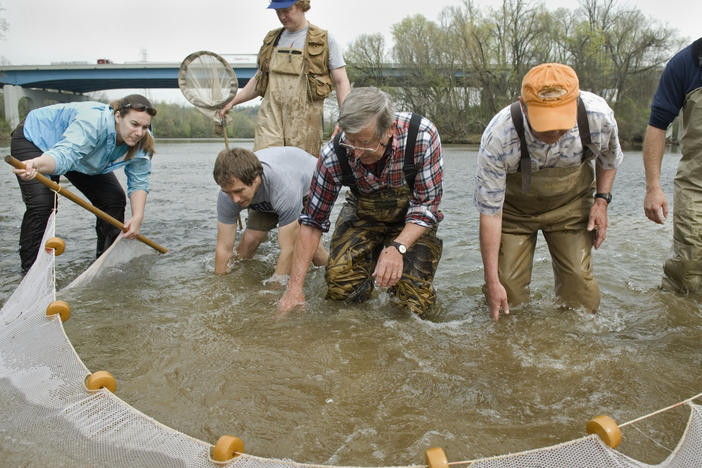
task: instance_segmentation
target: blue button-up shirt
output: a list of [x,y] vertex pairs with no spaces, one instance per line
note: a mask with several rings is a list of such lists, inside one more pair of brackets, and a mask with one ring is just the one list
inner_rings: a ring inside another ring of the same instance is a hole
[[114,112],[107,104],[87,101],[52,105],[32,110],[27,116],[24,123],[24,136],[45,153],[50,155],[55,161],[54,174],[64,174],[69,171],[75,171],[90,175],[109,173],[122,166],[127,177],[127,189],[128,195],[137,190],[149,191],[148,177],[151,171],[150,155],[145,154],[141,149],[137,149],[135,157],[127,161],[123,160],[129,147],[125,144],[116,145],[116,133]]

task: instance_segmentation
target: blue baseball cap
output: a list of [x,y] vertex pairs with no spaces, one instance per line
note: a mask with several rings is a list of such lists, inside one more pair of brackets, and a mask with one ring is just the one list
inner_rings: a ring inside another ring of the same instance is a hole
[[279,1],[271,1],[268,7],[266,8],[273,9],[282,9],[287,8],[291,6],[296,3],[297,0],[283,0]]

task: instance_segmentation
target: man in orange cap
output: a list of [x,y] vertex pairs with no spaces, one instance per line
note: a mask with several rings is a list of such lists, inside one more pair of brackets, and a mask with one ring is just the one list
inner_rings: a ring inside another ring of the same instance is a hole
[[591,247],[599,248],[606,236],[607,220],[607,207],[611,200],[610,192],[617,168],[623,157],[618,138],[618,127],[612,110],[601,97],[579,89],[578,77],[571,67],[554,62],[535,66],[524,76],[519,100],[501,111],[491,120],[482,137],[477,163],[474,203],[480,214],[480,241],[485,281],[484,290],[493,319],[498,321],[500,310],[509,315],[509,307],[528,302],[533,258],[538,230],[542,231],[551,253],[557,300],[570,307],[583,307],[594,312],[598,308],[600,300],[599,288],[592,274],[591,263]]

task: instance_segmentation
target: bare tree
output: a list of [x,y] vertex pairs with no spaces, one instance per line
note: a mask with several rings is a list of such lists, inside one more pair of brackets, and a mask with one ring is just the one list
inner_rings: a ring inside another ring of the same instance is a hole
[[387,55],[385,49],[385,42],[382,34],[373,34],[371,35],[363,34],[353,41],[345,51],[344,55],[348,70],[350,80],[357,85],[365,85],[370,84],[381,87],[385,85],[386,81],[384,70],[387,60]]
[[614,109],[620,125],[620,136],[625,140],[637,140],[644,132],[650,99],[663,64],[681,46],[673,30],[661,26],[653,19],[645,18],[637,8],[619,9],[615,0],[582,0],[579,9],[547,11],[543,3],[533,4],[528,0],[503,0],[500,7],[483,11],[471,0],[463,0],[461,5],[446,8],[441,12],[438,23],[419,15],[407,18],[393,26],[394,45],[391,50],[395,76],[391,79],[381,36],[362,36],[347,50],[347,62],[363,73],[356,79],[363,83],[385,86],[405,108],[421,113],[434,120],[446,141],[460,141],[480,135],[492,116],[519,95],[523,76],[535,64],[554,61],[571,65],[578,74],[582,89],[592,91],[608,100]]

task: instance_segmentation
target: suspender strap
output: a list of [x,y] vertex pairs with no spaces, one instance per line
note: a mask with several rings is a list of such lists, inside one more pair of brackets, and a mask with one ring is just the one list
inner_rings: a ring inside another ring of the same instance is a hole
[[[404,157],[404,161],[403,172],[407,183],[411,191],[413,191],[415,179],[417,172],[414,159],[416,141],[420,122],[422,117],[418,114],[413,113],[410,121]],[[347,186],[355,193],[357,193],[356,181],[349,163],[345,148],[344,150],[340,145],[341,131],[333,138],[333,147],[339,161],[342,173],[342,185]]]
[[334,136],[333,143],[334,149],[340,164],[342,172],[342,186],[348,186],[355,194],[357,191],[356,182],[349,164],[345,149],[340,147],[339,143],[341,136],[341,131]]
[[529,152],[527,148],[520,102],[516,100],[510,107],[511,117],[519,138],[520,142],[521,160],[520,158],[519,169],[522,174],[522,191],[527,192],[530,186],[531,172],[531,162]]
[[403,170],[407,184],[409,187],[410,191],[413,191],[417,170],[415,164],[415,146],[420,122],[422,117],[419,114],[413,113],[411,117],[409,127],[405,151],[405,156]]
[[281,28],[279,33],[277,35],[273,44],[273,47],[277,47],[278,44],[284,30],[284,28]]
[[584,162],[590,159],[594,159],[601,154],[601,150],[592,143],[587,112],[582,99],[578,96],[577,107],[577,121],[581,143],[583,149],[583,153],[581,158],[581,162]]
[[[521,156],[519,168],[522,174],[522,191],[527,192],[529,188],[531,176],[531,166],[530,155],[526,143],[521,108],[519,100],[510,106],[511,117],[520,141],[520,146]],[[578,96],[577,107],[577,121],[579,133],[583,150],[581,162],[596,158],[602,152],[592,142],[586,108],[581,98]]]

